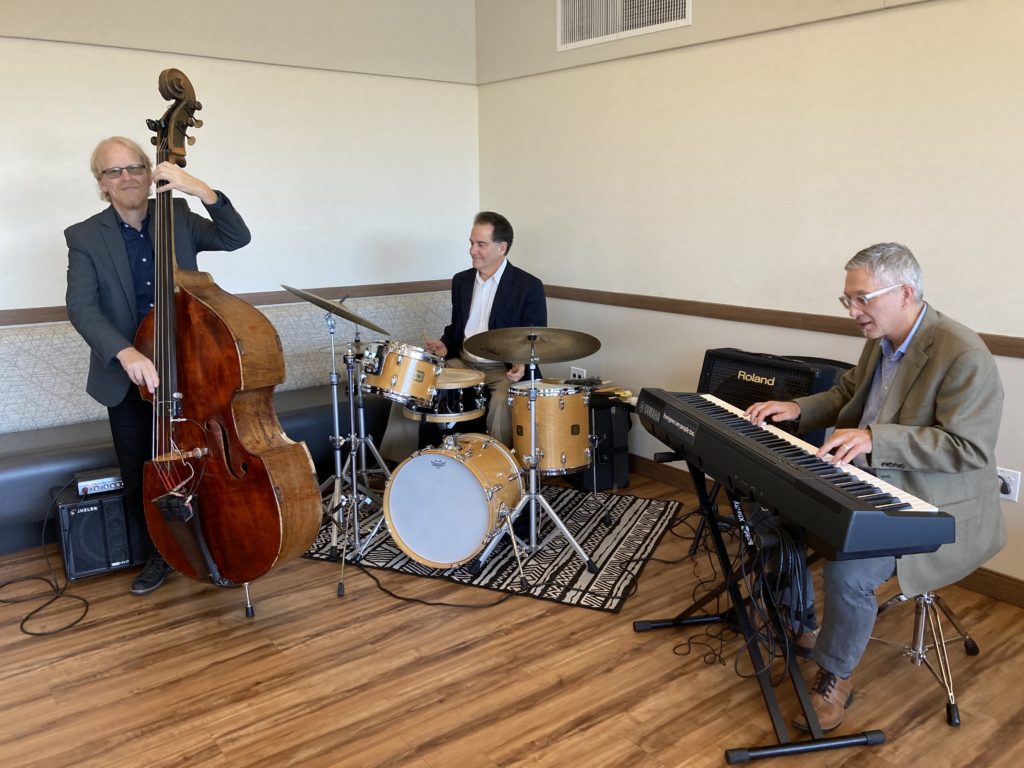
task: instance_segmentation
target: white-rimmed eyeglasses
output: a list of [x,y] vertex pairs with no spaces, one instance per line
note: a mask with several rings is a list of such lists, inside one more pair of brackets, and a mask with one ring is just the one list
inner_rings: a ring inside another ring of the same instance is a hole
[[848,310],[854,307],[860,309],[864,309],[870,301],[879,296],[903,286],[905,284],[901,283],[878,289],[862,295],[849,296],[844,294],[838,298],[842,306]]

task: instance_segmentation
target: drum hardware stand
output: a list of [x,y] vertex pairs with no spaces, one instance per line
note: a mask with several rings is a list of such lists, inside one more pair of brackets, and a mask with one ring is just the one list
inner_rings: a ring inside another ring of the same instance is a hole
[[[592,484],[591,499],[596,505],[597,501],[597,478],[598,446],[603,438],[597,434],[596,425],[596,415],[594,409],[590,407],[589,411],[590,417],[590,433],[588,437],[588,442],[590,449],[592,480]],[[605,525],[610,527],[614,522],[610,510],[606,510],[602,520]]]
[[[531,334],[529,338],[531,345],[529,368],[530,372],[529,406],[531,429],[530,456],[526,457],[528,463],[529,489],[509,516],[512,521],[529,505],[530,537],[527,552],[532,553],[537,551],[546,544],[547,540],[538,545],[537,540],[538,518],[538,507],[545,512],[585,564],[589,573],[596,573],[600,570],[571,534],[561,519],[543,496],[538,479],[536,398],[538,393],[535,375],[538,360],[535,350],[536,335]],[[495,537],[479,558],[478,562],[482,567],[497,545],[499,537]],[[548,540],[555,536],[553,531]],[[511,524],[509,530],[511,535]]]
[[[349,403],[350,435],[346,438],[340,436],[340,413],[338,389],[340,380],[337,364],[336,345],[336,322],[333,314],[329,312],[324,316],[331,341],[331,365],[332,410],[334,430],[331,440],[334,452],[335,474],[320,486],[322,494],[328,487],[332,488],[330,500],[326,502],[324,512],[331,522],[331,543],[327,558],[332,562],[345,557],[338,547],[339,531],[343,526],[351,525],[354,546],[361,556],[372,535],[364,542],[360,542],[359,510],[361,506],[371,504],[374,500],[366,488],[359,485],[360,474],[365,480],[365,446],[368,444],[383,474],[389,479],[390,475],[371,438],[365,437],[364,403],[361,390],[355,386],[356,348],[359,343],[359,329],[356,325],[354,340],[348,344],[344,355]],[[343,467],[341,453],[347,443],[351,448]],[[344,596],[343,570],[338,586],[338,596]],[[344,492],[347,483],[349,493]]]
[[[510,512],[505,519],[505,528],[510,540],[515,558],[520,579],[520,586],[523,592],[527,592],[531,588],[522,568],[522,561],[517,540],[512,527],[513,516]],[[482,566],[483,559],[475,561]],[[479,568],[474,575],[479,575]],[[495,540],[501,537],[496,535]]]

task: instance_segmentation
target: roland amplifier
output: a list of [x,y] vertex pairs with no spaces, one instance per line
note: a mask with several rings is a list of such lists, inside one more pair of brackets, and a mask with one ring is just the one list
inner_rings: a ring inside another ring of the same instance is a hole
[[77,488],[69,487],[57,499],[59,530],[66,576],[70,580],[128,568],[145,563],[148,555],[148,543],[143,521],[126,514],[123,495],[120,491],[96,494],[83,498],[78,495]]
[[[779,356],[762,353],[753,353],[731,348],[720,348],[706,351],[697,392],[713,395],[739,408],[745,409],[752,403],[769,400],[789,400],[825,391],[831,388],[851,365],[840,361],[809,357]],[[807,442],[820,446],[825,438],[825,430],[800,435]],[[791,426],[783,422],[776,426],[786,429]]]

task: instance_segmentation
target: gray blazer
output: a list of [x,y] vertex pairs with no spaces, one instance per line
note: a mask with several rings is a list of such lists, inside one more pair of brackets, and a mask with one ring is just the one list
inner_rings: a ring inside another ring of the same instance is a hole
[[[134,286],[126,249],[112,206],[99,213],[66,229],[65,236],[69,250],[68,261],[66,303],[69,320],[86,341],[92,352],[86,390],[90,396],[110,408],[122,401],[131,383],[116,357],[117,352],[134,344],[135,333],[143,318],[137,314]],[[224,204],[219,207],[207,207],[211,220],[189,211],[186,199],[173,199],[176,260],[180,269],[197,270],[197,252],[214,250],[231,251],[246,245],[252,237],[243,220],[224,195],[219,194]],[[150,200],[151,227],[154,202]]]
[[[1003,392],[994,359],[977,334],[929,306],[891,385],[876,423],[870,424],[873,450],[867,461],[877,477],[924,500],[955,517],[955,544],[941,546],[936,553],[904,556],[897,560],[897,574],[903,594],[912,596],[956,582],[984,563],[1004,546],[1006,538],[999,497],[995,449],[1002,414]],[[868,340],[857,363],[830,391],[795,400],[801,406],[800,432],[833,426],[857,428],[880,354],[880,340]]]

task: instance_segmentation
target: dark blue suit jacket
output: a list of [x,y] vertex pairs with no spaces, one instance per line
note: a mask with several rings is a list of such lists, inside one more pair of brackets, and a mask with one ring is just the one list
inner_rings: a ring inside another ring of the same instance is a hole
[[[488,322],[488,330],[513,327],[545,327],[547,323],[546,302],[543,283],[533,275],[507,262],[496,292]],[[447,349],[446,357],[450,359],[461,355],[465,327],[471,308],[476,270],[471,268],[455,274],[452,280],[452,317],[441,338]]]

